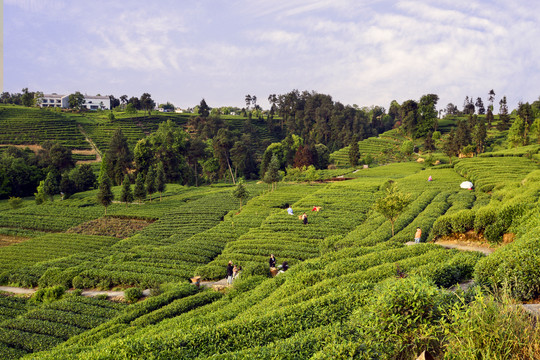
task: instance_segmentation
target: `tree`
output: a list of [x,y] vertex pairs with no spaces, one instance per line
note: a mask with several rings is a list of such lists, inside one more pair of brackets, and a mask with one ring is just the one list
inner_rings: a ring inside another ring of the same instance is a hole
[[85,101],[84,95],[82,95],[78,90],[76,93],[70,94],[68,100],[69,106],[71,109],[75,109],[80,110]]
[[479,96],[476,101],[475,105],[478,109],[478,114],[480,115],[484,115],[485,113],[485,108],[482,100]]
[[271,190],[273,191],[275,188],[275,183],[279,181],[279,172],[280,166],[279,161],[276,155],[274,154],[271,159],[270,163],[264,175],[263,181],[268,184],[271,184]]
[[430,131],[426,136],[424,142],[424,149],[427,151],[434,151],[435,149],[435,144],[433,138],[433,132]]
[[134,195],[134,196],[139,202],[140,203],[144,200],[146,199],[147,192],[144,183],[144,178],[142,173],[138,173],[135,184]]
[[314,156],[313,152],[310,147],[310,146],[307,145],[303,145],[298,148],[294,158],[293,167],[297,168],[308,167],[314,164]]
[[483,152],[484,150],[486,140],[487,136],[487,131],[485,122],[483,117],[480,117],[474,130],[473,139],[474,142],[476,146],[476,150],[477,154]]
[[443,144],[443,150],[445,154],[449,157],[450,165],[452,162],[452,157],[458,156],[459,152],[459,147],[456,141],[456,134],[454,129],[452,129],[449,134],[446,140]]
[[111,110],[119,106],[120,104],[120,100],[116,98],[112,95],[109,95],[110,104],[110,108]]
[[405,133],[412,137],[415,133],[418,120],[418,104],[413,100],[408,100],[403,103],[401,107],[402,127]]
[[540,117],[538,117],[533,123],[533,124],[531,127],[531,142],[539,143],[540,145]]
[[527,140],[525,136],[527,127],[528,125],[519,114],[515,119],[510,128],[508,132],[507,140],[509,144],[509,147],[515,147],[525,145],[527,144]]
[[524,123],[524,130],[522,134],[523,138],[523,144],[526,145],[528,144],[529,130],[534,122],[535,118],[534,112],[532,106],[528,102],[524,103],[520,102],[518,106],[517,114],[523,119]]
[[420,138],[426,136],[428,132],[435,130],[438,120],[436,106],[439,99],[438,95],[434,94],[429,94],[422,96],[418,104],[418,122],[416,127],[415,136],[416,138]]
[[487,125],[490,129],[494,120],[494,116],[492,110],[492,106],[490,106],[487,111],[486,118]]
[[137,109],[135,107],[133,103],[128,103],[125,108],[125,113],[128,114],[135,114],[137,113]]
[[490,108],[493,112],[493,105],[496,93],[495,95],[495,93],[493,89],[491,89],[488,94],[488,100],[489,102],[488,109]]
[[245,98],[246,108],[249,110],[250,105],[252,101],[252,99],[251,95],[247,94],[249,95],[246,95]]
[[74,181],[70,178],[69,173],[69,172],[65,171],[62,175],[60,183],[60,190],[63,195],[61,200],[67,199],[77,191],[77,187]]
[[385,196],[381,198],[377,199],[374,205],[374,210],[378,212],[390,221],[392,230],[392,236],[394,236],[394,223],[398,217],[409,204],[411,202],[411,198],[409,194],[404,194],[398,190],[397,186],[392,182],[385,190]]
[[328,148],[328,147],[323,144],[317,144],[315,146],[316,168],[319,169],[327,169],[328,166],[330,162],[330,152]]
[[229,170],[232,180],[233,184],[236,184],[234,175],[232,171],[230,159],[230,150],[233,145],[232,137],[231,132],[223,128],[219,129],[217,134],[214,138],[212,142],[215,156],[218,160],[220,165],[220,176],[224,176],[227,169]]
[[114,199],[114,195],[112,191],[112,182],[107,173],[104,173],[99,184],[98,188],[97,199],[99,203],[105,207],[105,217],[107,214],[107,207],[111,204]]
[[204,158],[206,154],[206,143],[199,138],[194,138],[189,140],[187,148],[187,158],[189,163],[193,168],[195,175],[195,186],[198,187],[199,176],[198,172],[199,164],[199,159]]
[[152,99],[150,94],[148,93],[143,93],[141,96],[140,101],[140,105],[142,109],[148,112],[148,115],[150,115],[152,110],[155,108],[155,101]]
[[240,210],[242,209],[242,205],[243,201],[249,197],[249,191],[247,190],[243,180],[240,180],[237,185],[233,191],[233,196],[238,199],[239,199],[240,203]]
[[351,167],[354,167],[358,165],[358,161],[360,156],[359,147],[357,137],[358,136],[354,135],[350,144],[349,149],[348,155],[349,157],[349,163]]
[[121,202],[123,202],[126,204],[126,208],[128,207],[128,203],[132,202],[134,200],[134,196],[132,191],[131,188],[131,183],[128,174],[126,174],[122,183]]
[[204,98],[200,101],[198,112],[201,117],[203,118],[207,118],[209,115],[210,111],[209,107],[206,102]]
[[22,94],[21,98],[23,106],[30,107],[34,105],[35,101],[34,96],[34,92],[30,92],[29,93],[28,88],[23,88],[22,91],[23,94]]
[[47,196],[44,191],[44,180],[40,181],[38,187],[37,186],[37,191],[38,192],[34,193],[36,205],[40,205],[47,201]]
[[499,111],[499,122],[497,125],[497,129],[500,131],[507,130],[508,128],[510,118],[509,120],[507,103],[506,96],[503,96],[499,103],[500,106]]
[[155,161],[162,161],[166,177],[168,182],[181,182],[186,178],[185,173],[188,169],[185,158],[186,152],[188,134],[182,128],[177,125],[173,121],[169,120],[160,124],[157,131],[150,135],[147,139],[151,145]]
[[152,150],[151,145],[147,139],[140,139],[137,143],[134,149],[134,153],[133,155],[135,166],[136,171],[146,173],[148,169],[151,165],[154,158],[154,154]]
[[53,200],[53,196],[58,193],[59,189],[59,187],[56,175],[51,171],[49,171],[45,180],[43,189],[45,194],[49,197],[52,202]]
[[127,142],[127,139],[124,135],[120,127],[115,130],[115,131],[110,141],[108,150],[105,155],[106,155],[103,161],[107,161],[108,174],[115,185],[120,185],[124,177],[131,165],[133,158]]
[[162,162],[159,162],[158,164],[156,176],[156,190],[161,193],[160,194],[160,203],[162,199],[162,193],[165,191],[166,187],[166,181],[164,167]]
[[150,196],[150,202],[152,202],[152,196],[156,191],[156,182],[154,168],[151,166],[148,170],[145,181],[145,186],[147,194]]
[[469,114],[471,115],[475,113],[475,108],[472,97],[471,96],[470,100],[468,96],[465,97],[464,104],[463,113],[465,114]]

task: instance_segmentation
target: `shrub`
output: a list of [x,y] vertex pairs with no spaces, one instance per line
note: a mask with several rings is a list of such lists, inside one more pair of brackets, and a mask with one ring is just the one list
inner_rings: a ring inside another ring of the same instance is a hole
[[452,227],[451,220],[450,216],[444,215],[436,219],[433,225],[432,232],[433,233],[433,237],[446,236],[451,234],[452,232]]
[[494,243],[496,244],[501,242],[502,241],[502,237],[505,231],[505,229],[501,222],[497,222],[490,224],[485,227],[484,236],[490,243]]
[[40,289],[33,294],[31,298],[33,302],[38,302],[47,303],[52,302],[58,300],[63,296],[65,292],[65,288],[60,285],[56,286],[42,289]]
[[23,200],[19,197],[9,197],[8,203],[12,209],[17,209],[23,206]]
[[477,210],[474,222],[474,227],[475,231],[479,232],[484,229],[489,225],[494,223],[497,218],[497,210],[493,207],[486,206],[481,208]]
[[134,303],[138,301],[142,296],[142,292],[140,288],[136,287],[131,288],[127,289],[124,292],[124,296],[125,300],[129,303]]
[[455,233],[463,233],[469,230],[474,228],[475,211],[469,210],[461,210],[451,216],[451,220],[452,230]]

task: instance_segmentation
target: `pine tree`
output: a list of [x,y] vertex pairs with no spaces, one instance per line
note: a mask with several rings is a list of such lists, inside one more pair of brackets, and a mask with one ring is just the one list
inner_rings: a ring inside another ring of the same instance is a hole
[[152,165],[150,167],[147,173],[145,181],[145,185],[147,194],[150,196],[150,202],[152,202],[152,194],[156,192],[156,184],[155,173]]
[[360,156],[358,141],[356,135],[354,135],[350,144],[348,155],[349,157],[349,163],[351,167],[354,167],[358,165],[358,161]]
[[114,195],[112,191],[112,183],[108,175],[105,173],[102,178],[99,184],[99,189],[97,194],[97,198],[98,202],[102,204],[105,208],[105,217],[107,213],[107,207],[111,204],[114,199]]
[[507,103],[506,96],[505,96],[499,101],[500,106],[499,115],[499,122],[496,128],[500,131],[507,130],[509,127],[509,119]]
[[487,131],[485,122],[483,117],[479,117],[473,136],[474,142],[476,146],[476,148],[477,154],[483,152],[487,135]]
[[494,122],[494,116],[491,107],[489,107],[486,116],[486,120],[488,128],[491,128],[492,126],[493,120]]
[[134,192],[134,196],[139,202],[140,204],[146,197],[146,189],[144,183],[144,179],[142,173],[139,173],[136,179]]
[[156,188],[160,193],[160,203],[162,199],[162,193],[165,191],[166,187],[166,181],[163,163],[159,162],[157,170],[156,179]]
[[122,187],[121,198],[120,200],[126,204],[126,208],[128,207],[128,203],[132,202],[134,200],[134,196],[132,191],[131,188],[131,183],[128,175],[126,174],[122,183]]

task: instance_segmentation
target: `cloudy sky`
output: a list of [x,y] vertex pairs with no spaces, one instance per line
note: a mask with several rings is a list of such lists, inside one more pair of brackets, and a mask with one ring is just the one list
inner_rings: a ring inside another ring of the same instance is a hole
[[294,89],[314,91],[331,95],[335,101],[362,106],[379,105],[388,108],[391,101],[418,100],[423,94],[434,93],[440,96],[438,107],[443,108],[450,102],[462,107],[465,96],[482,97],[486,104],[489,89],[495,89],[497,101],[506,94],[511,110],[520,101],[535,101],[540,95],[540,2],[524,0],[505,1],[451,0],[432,1],[340,0],[202,0],[198,1],[176,0],[143,1],[139,0],[4,0],[4,91],[19,92],[26,86],[31,90],[67,94],[77,91],[89,94],[138,96],[147,91],[158,103],[169,101],[180,107],[195,106],[203,97],[211,107],[228,105],[243,106],[245,94],[256,95],[262,108],[268,108],[267,96],[272,93],[283,94]]

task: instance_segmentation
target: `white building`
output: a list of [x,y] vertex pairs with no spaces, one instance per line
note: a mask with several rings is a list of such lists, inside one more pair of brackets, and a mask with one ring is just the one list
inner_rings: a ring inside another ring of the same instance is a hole
[[55,107],[68,108],[69,106],[69,95],[59,95],[55,93],[51,94],[44,94],[42,99],[41,100],[40,107]]
[[[84,102],[82,108],[90,110],[106,110],[110,109],[110,98],[107,96],[92,96],[84,95]],[[69,108],[69,95],[59,95],[54,93],[52,94],[44,94],[41,100],[40,107],[54,107]]]

